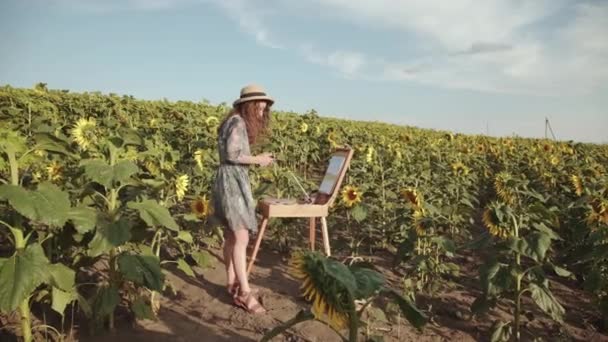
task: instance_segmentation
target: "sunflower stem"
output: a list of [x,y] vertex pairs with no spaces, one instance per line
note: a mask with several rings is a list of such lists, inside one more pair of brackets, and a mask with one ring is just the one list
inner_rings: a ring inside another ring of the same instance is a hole
[[293,326],[297,324],[305,321],[314,319],[314,316],[310,310],[301,310],[295,317],[278,326],[274,328],[263,336],[260,342],[264,342],[269,341],[273,338],[284,332]]

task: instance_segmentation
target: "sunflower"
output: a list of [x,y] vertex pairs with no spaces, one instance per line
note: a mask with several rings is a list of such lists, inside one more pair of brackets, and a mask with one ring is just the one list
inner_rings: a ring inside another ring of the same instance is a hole
[[505,202],[512,205],[515,201],[515,195],[512,188],[513,187],[511,175],[505,172],[500,172],[502,173],[497,174],[494,183],[496,192],[501,199]]
[[158,175],[160,171],[160,170],[155,162],[151,160],[149,160],[144,163],[145,168],[152,174],[154,175]]
[[461,162],[459,161],[457,162],[452,164],[451,166],[454,174],[457,175],[461,174],[464,175],[468,175],[470,171],[470,169]]
[[[340,330],[346,328],[349,317],[348,314],[352,308],[352,304],[349,299],[348,291],[342,283],[332,275],[341,268],[346,266],[330,259],[322,259],[320,252],[295,252],[289,263],[292,275],[303,282],[300,288],[307,301],[313,301],[312,312],[316,319],[328,324],[336,330]],[[330,266],[333,272],[326,272]],[[330,265],[333,261],[336,264]]]
[[183,198],[188,188],[189,183],[189,179],[188,175],[185,174],[178,177],[175,182],[175,186],[177,198],[180,202]]
[[97,124],[95,118],[86,119],[81,117],[74,126],[71,132],[73,138],[82,150],[86,150],[90,148],[92,144],[96,142],[97,137],[96,130]]
[[211,210],[210,205],[210,201],[204,196],[200,197],[200,196],[195,199],[195,200],[191,202],[191,207],[192,213],[196,215],[199,218],[203,218],[210,214]]
[[300,130],[302,133],[306,133],[308,130],[308,124],[304,122],[300,124]]
[[39,157],[43,157],[42,158],[46,157],[46,151],[44,150],[36,149],[35,151],[34,149],[34,154]]
[[153,118],[149,120],[149,127],[153,128],[157,128],[159,124],[159,120],[157,118]]
[[46,167],[47,175],[48,179],[51,181],[57,181],[62,179],[63,167],[56,161],[54,161]]
[[216,124],[219,122],[218,118],[214,116],[210,116],[204,120],[207,125]]
[[334,148],[338,146],[337,141],[336,143],[336,139],[335,132],[334,131],[330,131],[332,132],[328,133],[327,140],[330,144],[332,148]]
[[423,208],[419,208],[413,211],[412,217],[414,222],[414,226],[417,234],[419,236],[424,236],[430,227],[430,222],[425,216],[425,212]]
[[572,175],[571,177],[571,181],[574,189],[577,196],[581,196],[582,195],[584,190],[581,178],[577,175]]
[[198,167],[202,172],[203,169],[203,155],[204,151],[200,149],[197,149],[194,154],[194,159]]
[[491,234],[502,239],[508,238],[509,234],[508,230],[500,226],[500,224],[493,210],[489,208],[486,208],[483,213],[482,220],[483,223],[490,233]]
[[594,199],[591,203],[591,209],[589,214],[587,218],[587,223],[590,225],[597,222],[598,224],[602,223],[608,225],[608,200],[604,199],[605,200]]
[[407,188],[401,191],[401,195],[410,203],[411,203],[414,207],[419,208],[421,207],[422,199],[421,195],[418,193],[416,189],[412,188]]
[[550,162],[553,166],[557,166],[559,164],[560,160],[558,156],[554,155],[553,155],[550,160]]
[[351,207],[355,204],[361,202],[362,196],[357,187],[352,186],[348,185],[343,189],[342,194],[342,199],[347,207]]
[[546,143],[542,145],[542,150],[545,152],[551,152],[553,150],[553,146],[547,143]]
[[478,153],[482,153],[485,152],[485,146],[482,144],[478,144],[476,150]]
[[366,159],[367,164],[372,163],[374,154],[375,151],[373,146],[369,146],[367,150]]

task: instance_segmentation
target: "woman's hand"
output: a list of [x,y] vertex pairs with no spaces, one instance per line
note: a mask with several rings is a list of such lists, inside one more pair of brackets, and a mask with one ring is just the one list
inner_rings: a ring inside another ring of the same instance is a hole
[[271,153],[267,152],[266,152],[257,156],[259,161],[258,163],[262,166],[267,166],[273,163],[274,161],[274,159]]

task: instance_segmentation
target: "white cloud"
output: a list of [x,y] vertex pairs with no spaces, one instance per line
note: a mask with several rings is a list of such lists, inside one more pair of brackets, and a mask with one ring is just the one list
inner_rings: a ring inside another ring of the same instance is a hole
[[351,77],[357,74],[367,63],[366,58],[362,53],[339,50],[329,53],[322,53],[318,51],[309,44],[305,44],[300,47],[300,50],[307,60],[313,63],[334,68],[346,76]]
[[260,45],[272,48],[280,49],[284,48],[270,37],[271,35],[266,27],[263,23],[264,18],[269,15],[269,10],[265,10],[263,6],[253,6],[251,1],[239,0],[210,0],[220,7],[239,24],[241,28],[244,32],[253,36]]
[[[488,1],[454,0],[448,1],[434,0],[425,2],[396,0],[359,1],[345,0],[314,0],[315,5],[322,8],[319,12],[332,13],[335,18],[365,27],[382,28],[400,31],[412,38],[406,43],[416,48],[424,56],[414,59],[404,56],[377,65],[372,74],[359,75],[363,78],[377,77],[389,80],[399,80],[475,90],[548,95],[564,93],[584,93],[594,91],[602,84],[608,82],[608,39],[603,38],[608,30],[608,3],[569,3],[564,0],[550,0],[528,1],[502,0]],[[569,7],[568,20],[564,29],[560,29],[550,16]]]

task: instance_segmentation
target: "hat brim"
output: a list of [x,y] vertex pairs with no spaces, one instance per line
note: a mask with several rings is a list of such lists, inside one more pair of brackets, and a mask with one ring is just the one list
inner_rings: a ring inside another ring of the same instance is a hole
[[252,101],[261,100],[270,102],[271,106],[275,102],[271,97],[267,96],[250,96],[252,97],[240,98],[238,99],[233,102],[233,106],[235,106],[242,103]]

